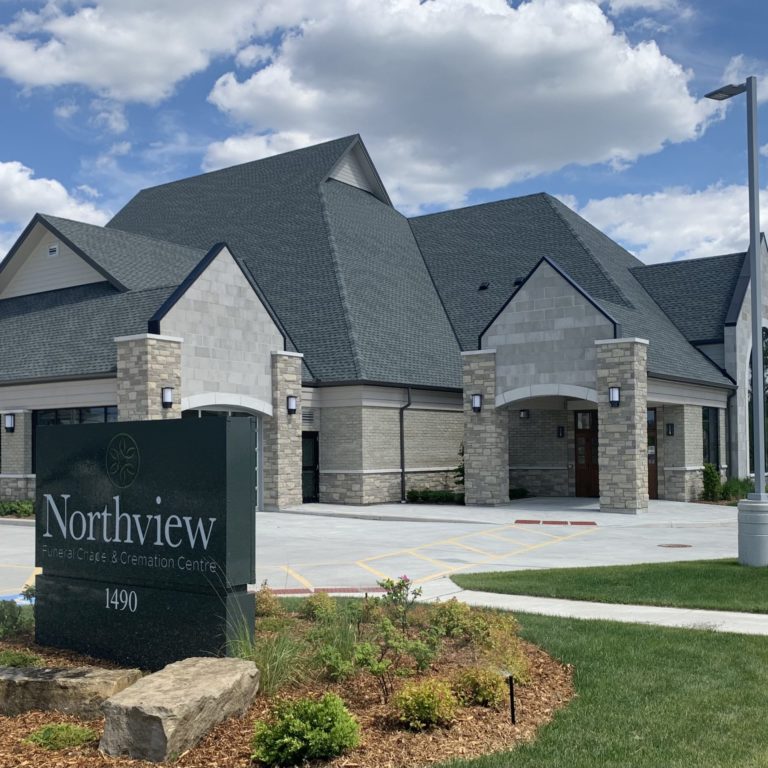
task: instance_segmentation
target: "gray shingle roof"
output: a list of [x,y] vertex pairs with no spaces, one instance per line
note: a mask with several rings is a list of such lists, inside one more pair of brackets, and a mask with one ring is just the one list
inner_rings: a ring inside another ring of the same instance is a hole
[[689,341],[722,340],[729,307],[746,257],[745,252],[727,255],[636,267],[631,271],[651,296]]
[[5,383],[38,378],[45,379],[107,374],[116,370],[116,345],[112,342],[116,336],[146,333],[147,320],[170,293],[170,288],[158,288],[140,292],[121,292],[104,282],[54,291],[0,300],[0,349],[3,353],[0,368],[0,381]]
[[[653,374],[723,385],[731,383],[713,364],[687,342],[679,330],[645,291],[630,270],[643,264],[556,199],[545,193],[411,219],[411,225],[431,273],[464,349],[477,349],[479,335],[514,291],[518,280],[524,278],[543,256],[553,260],[603,308],[620,323],[622,336],[649,338],[648,371]],[[477,290],[484,281],[490,283],[486,290]]]
[[206,254],[205,250],[187,247],[144,236],[47,215],[39,216],[113,277],[128,290],[139,291],[154,287],[178,285]]

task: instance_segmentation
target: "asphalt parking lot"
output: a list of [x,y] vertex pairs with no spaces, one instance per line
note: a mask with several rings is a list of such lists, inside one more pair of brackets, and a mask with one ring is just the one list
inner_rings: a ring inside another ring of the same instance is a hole
[[[737,550],[736,508],[721,506],[652,501],[648,513],[636,516],[600,514],[597,499],[524,499],[495,508],[396,504],[355,507],[312,504],[299,506],[288,512],[256,514],[257,542],[256,584],[266,581],[273,589],[306,590],[321,588],[372,589],[380,579],[406,574],[429,592],[452,574],[473,571],[599,565],[735,557]],[[34,527],[0,522],[0,595],[17,594],[34,573]]]

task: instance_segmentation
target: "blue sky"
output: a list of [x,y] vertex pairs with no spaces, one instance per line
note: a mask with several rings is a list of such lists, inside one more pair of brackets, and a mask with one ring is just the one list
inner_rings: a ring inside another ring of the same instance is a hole
[[760,0],[536,0],[508,3],[501,0],[205,0],[109,0],[40,2],[0,1],[0,252],[8,249],[36,210],[102,224],[141,188],[359,131],[396,205],[407,215],[548,190],[648,262],[705,256],[745,249],[747,232],[745,99],[739,96],[723,107],[702,98],[713,87],[754,74],[759,77],[764,222],[768,222],[766,162],[768,151],[768,60],[760,43],[768,26],[768,4]]

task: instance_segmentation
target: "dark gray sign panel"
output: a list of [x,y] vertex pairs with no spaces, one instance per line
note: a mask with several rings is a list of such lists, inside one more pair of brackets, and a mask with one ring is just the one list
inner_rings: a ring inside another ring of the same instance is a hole
[[247,418],[150,421],[68,426],[40,427],[37,434],[36,563],[44,571],[37,581],[36,634],[38,642],[67,648],[154,669],[181,657],[222,653],[235,634],[253,625],[253,597],[246,594],[246,585],[255,578],[255,461],[254,420]]

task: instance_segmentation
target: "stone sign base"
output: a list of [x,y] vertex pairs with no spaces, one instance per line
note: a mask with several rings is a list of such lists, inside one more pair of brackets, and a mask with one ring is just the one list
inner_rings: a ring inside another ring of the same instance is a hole
[[254,625],[254,596],[244,590],[201,593],[124,584],[109,586],[102,582],[41,575],[36,578],[36,639],[39,644],[71,649],[100,658],[111,659],[123,664],[154,670],[180,658],[204,654],[215,656],[225,654],[244,627]]

